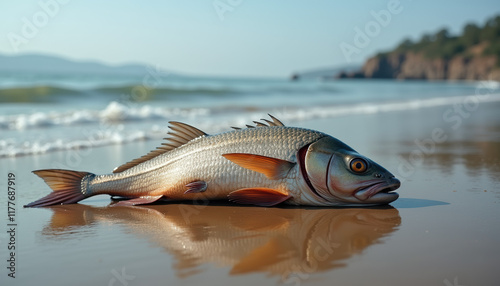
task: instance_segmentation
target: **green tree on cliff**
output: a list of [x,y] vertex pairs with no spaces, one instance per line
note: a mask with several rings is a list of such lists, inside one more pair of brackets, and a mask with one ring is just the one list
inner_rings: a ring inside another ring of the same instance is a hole
[[[402,53],[411,52],[420,52],[429,58],[438,58],[449,59],[457,55],[467,55],[468,49],[478,44],[485,45],[483,53],[486,55],[497,55],[497,64],[500,64],[500,36],[500,15],[487,20],[482,27],[470,22],[464,27],[461,35],[452,36],[445,27],[434,34],[424,34],[419,41],[414,42],[408,38],[404,39],[392,52]],[[379,56],[387,55],[389,53],[380,53]]]

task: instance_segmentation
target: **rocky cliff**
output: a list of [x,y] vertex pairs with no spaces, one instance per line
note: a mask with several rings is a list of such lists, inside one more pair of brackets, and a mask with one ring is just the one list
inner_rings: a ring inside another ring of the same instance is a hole
[[450,35],[447,29],[442,29],[433,34],[425,34],[417,41],[407,38],[391,51],[379,54],[367,60],[360,71],[354,72],[344,72],[339,74],[338,78],[375,78],[398,79],[445,80],[493,80],[500,81],[500,14],[489,19],[482,25],[471,23],[467,24],[459,35]]
[[436,80],[493,80],[500,81],[500,68],[497,64],[497,57],[493,55],[489,56],[467,56],[459,55],[449,59],[445,59],[441,58],[433,59],[426,58],[423,54],[414,52],[398,53],[395,52],[370,58],[363,66],[360,72],[339,75],[342,78],[364,78],[407,79]]

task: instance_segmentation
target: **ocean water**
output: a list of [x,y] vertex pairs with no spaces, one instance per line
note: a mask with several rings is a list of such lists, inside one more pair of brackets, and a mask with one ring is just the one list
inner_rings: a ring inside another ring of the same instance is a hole
[[176,76],[151,68],[140,76],[108,75],[104,76],[0,74],[0,158],[39,154],[60,150],[87,148],[145,140],[157,140],[165,137],[169,120],[187,122],[207,132],[218,132],[228,130],[230,126],[243,126],[271,114],[288,124],[299,124],[303,120],[332,118],[353,115],[363,116],[370,114],[419,109],[449,105],[478,99],[489,102],[500,101],[499,84],[492,82],[444,82],[363,80],[323,81],[318,80],[292,81],[284,79],[228,78],[189,77]]

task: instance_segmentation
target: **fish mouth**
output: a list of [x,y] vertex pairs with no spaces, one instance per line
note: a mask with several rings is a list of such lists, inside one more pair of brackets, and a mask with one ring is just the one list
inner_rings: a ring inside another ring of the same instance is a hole
[[389,203],[395,200],[399,197],[399,193],[393,192],[400,187],[401,183],[399,180],[394,177],[389,179],[389,181],[381,181],[362,187],[355,192],[354,196],[358,199],[364,203]]

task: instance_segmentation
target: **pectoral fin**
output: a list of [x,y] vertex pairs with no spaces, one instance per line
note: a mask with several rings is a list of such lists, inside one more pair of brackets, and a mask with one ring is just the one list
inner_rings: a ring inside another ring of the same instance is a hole
[[236,164],[244,168],[264,174],[268,179],[275,180],[285,178],[288,173],[290,169],[294,167],[296,163],[291,162],[284,160],[275,158],[252,154],[240,153],[230,153],[226,154],[221,155]]
[[196,181],[186,184],[186,186],[187,190],[183,193],[185,194],[194,193],[198,193],[203,192],[207,190],[208,184],[204,181]]
[[145,196],[132,199],[128,200],[119,201],[118,203],[112,205],[115,206],[132,206],[136,205],[147,204],[152,203],[158,200],[164,196],[162,195],[158,195],[160,196]]
[[241,189],[231,192],[228,196],[228,200],[241,204],[248,204],[262,206],[273,206],[283,202],[292,197],[277,190],[266,188],[244,188],[246,189]]

